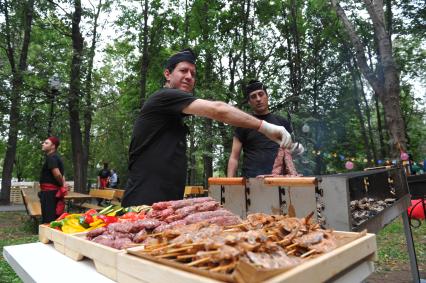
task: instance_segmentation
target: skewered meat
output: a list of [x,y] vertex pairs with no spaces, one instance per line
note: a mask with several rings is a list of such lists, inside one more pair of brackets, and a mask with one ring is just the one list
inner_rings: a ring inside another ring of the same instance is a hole
[[301,260],[296,257],[290,257],[285,254],[285,252],[281,251],[272,254],[264,253],[253,253],[255,252],[247,252],[247,257],[251,262],[260,267],[268,269],[283,268],[291,268],[299,264],[300,264]]
[[289,150],[279,147],[278,152],[273,166],[272,175],[276,175],[295,176],[300,176],[297,172],[295,168],[291,154]]
[[308,248],[312,245],[319,243],[323,239],[324,235],[323,231],[315,231],[308,234],[302,236],[293,240],[293,242],[298,244],[299,246],[303,247]]

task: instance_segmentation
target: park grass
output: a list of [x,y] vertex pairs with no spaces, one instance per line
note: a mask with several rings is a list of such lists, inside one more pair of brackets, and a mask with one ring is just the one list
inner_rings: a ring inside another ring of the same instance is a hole
[[[3,257],[3,247],[6,246],[34,242],[38,241],[38,237],[32,221],[28,217],[25,212],[0,212],[0,246],[1,250],[0,261],[0,282],[22,282]],[[406,247],[405,236],[401,219],[397,218],[383,229],[377,236],[378,253],[378,259],[376,263],[376,272],[383,273],[399,270],[400,266],[409,264],[409,260]],[[413,237],[418,261],[420,269],[426,267],[426,224],[424,220],[418,228],[412,228]]]

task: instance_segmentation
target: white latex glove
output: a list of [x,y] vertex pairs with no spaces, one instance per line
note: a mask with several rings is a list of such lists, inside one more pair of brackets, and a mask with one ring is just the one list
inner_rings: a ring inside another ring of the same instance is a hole
[[261,124],[258,130],[261,133],[273,141],[274,141],[280,145],[280,147],[290,148],[292,141],[291,136],[286,129],[282,126],[278,126],[267,122],[263,120],[262,120]]
[[302,144],[298,142],[294,142],[296,143],[293,143],[291,148],[290,151],[294,154],[299,155],[303,154],[304,150],[304,148]]

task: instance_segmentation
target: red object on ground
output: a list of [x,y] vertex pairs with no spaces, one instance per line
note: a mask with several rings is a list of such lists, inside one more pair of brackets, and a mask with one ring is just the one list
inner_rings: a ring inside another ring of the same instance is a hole
[[411,205],[407,210],[409,217],[415,219],[425,219],[425,215],[424,207],[425,205],[426,208],[426,200],[424,200],[424,206],[423,206],[421,202],[422,201],[421,199],[417,199],[415,200],[411,200]]

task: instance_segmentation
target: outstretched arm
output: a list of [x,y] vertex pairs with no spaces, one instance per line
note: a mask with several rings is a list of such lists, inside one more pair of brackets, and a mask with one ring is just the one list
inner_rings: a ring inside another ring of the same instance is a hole
[[236,175],[237,170],[239,161],[239,159],[242,147],[242,144],[238,138],[234,137],[233,140],[232,148],[228,163],[227,173],[227,177],[235,177]]
[[212,119],[219,121],[238,127],[249,128],[258,130],[260,132],[283,147],[290,147],[292,142],[290,135],[284,127],[275,125],[258,119],[238,109],[223,102],[217,101],[210,101],[201,99],[197,99],[182,110],[183,113],[206,117]]

